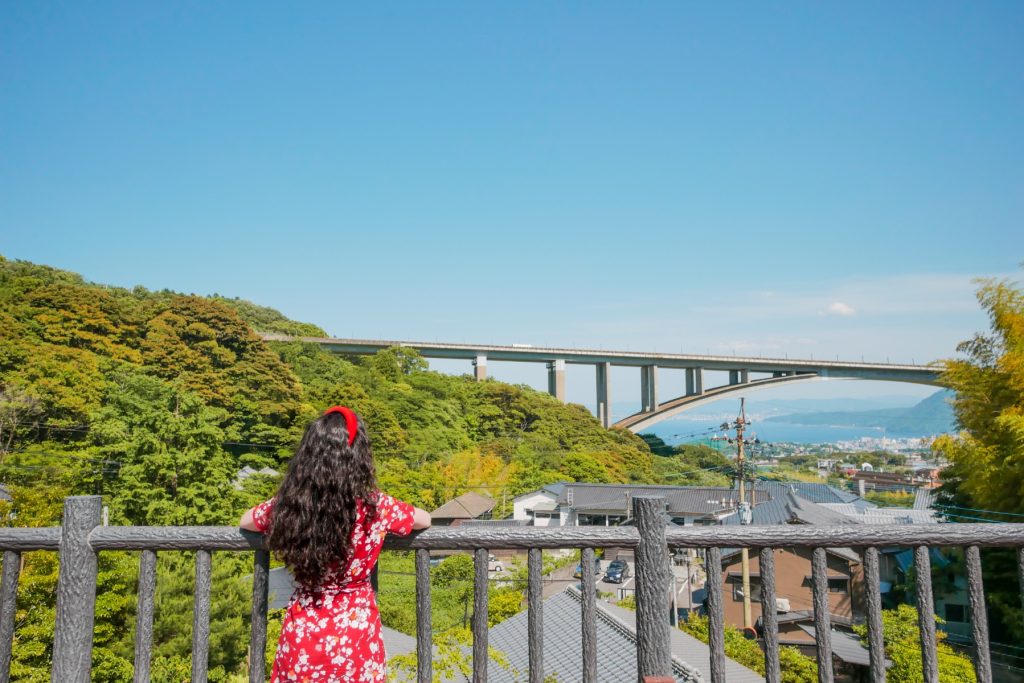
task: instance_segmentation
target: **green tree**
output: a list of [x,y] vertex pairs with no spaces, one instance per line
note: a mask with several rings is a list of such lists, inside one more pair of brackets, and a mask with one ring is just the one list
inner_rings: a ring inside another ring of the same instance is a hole
[[[923,681],[918,614],[916,609],[903,603],[894,610],[883,610],[883,636],[886,656],[893,663],[887,671],[887,682],[892,683],[917,683]],[[937,648],[939,679],[940,683],[974,683],[976,679],[972,662],[968,657],[957,652],[944,642],[945,635],[941,630],[937,632],[938,643]],[[863,625],[853,627],[867,645],[867,627]]]
[[[949,464],[941,473],[940,504],[973,509],[965,514],[1004,522],[1007,517],[973,510],[1024,513],[1024,345],[1024,292],[1016,284],[1003,280],[982,280],[977,293],[979,303],[989,316],[990,330],[960,344],[957,349],[961,357],[943,362],[940,383],[954,391],[953,408],[960,433],[938,438],[933,445],[936,455],[948,459]],[[983,553],[985,582],[994,640],[1017,641],[1024,637],[1014,558],[1012,551],[994,549]],[[954,522],[962,518],[950,517]]]
[[977,508],[1001,511],[1024,512],[1024,410],[1024,291],[1005,281],[985,280],[978,291],[978,301],[990,317],[991,329],[988,334],[979,333],[957,347],[963,357],[944,361],[941,377],[942,384],[956,392],[952,407],[961,433],[937,439],[934,445],[935,452],[951,460],[952,466],[946,477],[955,494],[961,494]]

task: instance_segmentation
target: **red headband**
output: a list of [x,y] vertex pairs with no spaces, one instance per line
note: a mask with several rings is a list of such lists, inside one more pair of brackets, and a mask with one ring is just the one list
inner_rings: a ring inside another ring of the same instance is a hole
[[324,415],[335,413],[339,413],[344,417],[348,434],[348,445],[352,446],[358,430],[358,419],[355,413],[345,406],[334,406],[325,410]]

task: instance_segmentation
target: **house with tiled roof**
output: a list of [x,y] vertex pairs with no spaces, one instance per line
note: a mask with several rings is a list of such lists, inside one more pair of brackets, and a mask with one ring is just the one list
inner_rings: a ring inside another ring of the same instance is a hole
[[[615,484],[564,483],[555,488],[548,487],[517,497],[514,501],[514,518],[532,521],[535,526],[584,526],[588,525],[613,526],[625,523],[631,515],[632,499],[637,496],[657,496],[666,499],[667,511],[671,522],[678,525],[713,525],[738,513],[738,491],[728,487],[694,487]],[[768,501],[771,495],[764,493],[763,500]]]
[[496,504],[496,500],[474,492],[467,492],[447,502],[435,510],[431,511],[432,524],[436,526],[456,526],[465,521],[490,519],[492,511]]
[[[544,676],[554,676],[559,681],[582,681],[582,655],[580,647],[580,635],[582,627],[581,598],[579,589],[571,587],[545,600],[542,607]],[[598,600],[597,607],[597,683],[622,683],[637,680],[636,629],[636,613]],[[492,659],[488,670],[488,681],[495,683],[514,683],[523,679],[522,672],[528,671],[528,613],[524,611],[490,628],[488,645],[502,653],[507,663],[499,664]],[[710,681],[710,652],[707,645],[678,629],[671,629],[672,674],[677,682]],[[726,679],[731,683],[760,683],[765,680],[762,676],[732,660],[726,659]]]
[[[809,548],[775,548],[776,598],[780,643],[813,649],[814,641],[799,625],[813,622],[812,565],[812,552]],[[794,488],[778,486],[770,489],[777,497],[755,506],[752,511],[752,525],[795,525],[842,526],[858,524],[857,520],[797,494]],[[833,624],[850,626],[860,614],[863,597],[863,570],[860,556],[849,548],[828,548],[827,553],[829,609]],[[721,579],[725,589],[723,613],[726,623],[743,628],[743,599],[740,549],[722,551]],[[751,614],[756,624],[762,616],[761,606],[759,553],[751,552],[750,559]],[[811,488],[820,499],[837,499],[833,492]],[[727,518],[722,524],[739,524],[738,518]]]

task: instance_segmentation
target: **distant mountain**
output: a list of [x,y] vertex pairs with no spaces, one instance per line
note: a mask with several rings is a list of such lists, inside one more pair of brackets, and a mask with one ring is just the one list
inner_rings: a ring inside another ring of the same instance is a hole
[[950,403],[953,393],[946,390],[941,390],[908,408],[888,408],[858,411],[837,411],[796,413],[766,417],[765,421],[794,424],[820,426],[824,425],[833,426],[883,429],[888,435],[900,435],[939,434],[953,431],[955,422]]

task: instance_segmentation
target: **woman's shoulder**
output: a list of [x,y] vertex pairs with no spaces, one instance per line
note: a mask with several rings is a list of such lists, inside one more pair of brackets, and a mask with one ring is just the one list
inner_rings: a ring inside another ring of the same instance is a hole
[[378,489],[374,494],[375,498],[374,501],[379,511],[385,511],[395,509],[399,509],[403,510],[412,506],[407,503],[399,499],[392,495]]
[[393,506],[398,500],[397,498],[381,490],[376,490],[373,495],[374,502],[378,507],[385,506]]

